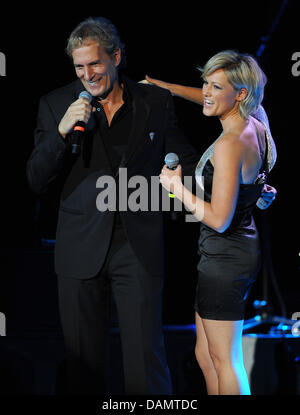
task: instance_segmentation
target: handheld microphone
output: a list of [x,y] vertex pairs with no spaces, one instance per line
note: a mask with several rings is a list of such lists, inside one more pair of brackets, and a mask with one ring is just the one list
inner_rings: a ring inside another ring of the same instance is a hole
[[[85,131],[86,124],[82,121],[78,121],[74,126],[72,135],[71,144],[72,154],[78,155],[80,153],[81,147],[81,143],[83,135]],[[80,92],[78,98],[82,98],[87,99],[90,103],[92,100],[92,95],[88,92],[84,90],[84,91]]]
[[164,161],[168,168],[174,171],[179,163],[179,158],[177,154],[175,153],[168,153],[165,157]]
[[[165,157],[164,161],[168,169],[173,170],[175,170],[177,167],[179,163],[179,158],[177,154],[175,153],[168,153]],[[169,191],[169,196],[170,198],[174,198],[174,194],[170,192]]]

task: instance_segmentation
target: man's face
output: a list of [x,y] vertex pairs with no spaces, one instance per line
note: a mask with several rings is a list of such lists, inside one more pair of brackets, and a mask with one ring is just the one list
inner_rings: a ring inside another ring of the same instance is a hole
[[81,47],[74,49],[72,54],[75,70],[78,77],[82,82],[86,90],[93,96],[100,96],[106,92],[117,79],[117,67],[120,61],[120,49],[111,57],[107,54],[102,46],[100,46],[96,40],[87,40]]

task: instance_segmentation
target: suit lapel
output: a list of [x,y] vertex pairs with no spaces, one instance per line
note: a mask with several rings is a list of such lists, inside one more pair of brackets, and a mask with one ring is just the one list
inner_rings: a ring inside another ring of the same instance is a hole
[[[133,108],[133,114],[131,131],[129,137],[127,149],[120,163],[120,167],[125,167],[132,159],[138,152],[140,148],[144,145],[146,140],[144,132],[147,126],[147,121],[149,116],[150,110],[146,97],[146,93],[139,88],[135,82],[126,79],[126,83],[128,88],[131,95]],[[151,139],[148,137],[149,141]]]

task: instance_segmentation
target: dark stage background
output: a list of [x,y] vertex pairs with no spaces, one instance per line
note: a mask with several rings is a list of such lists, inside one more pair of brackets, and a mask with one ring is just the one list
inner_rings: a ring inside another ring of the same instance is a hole
[[[252,301],[268,296],[275,314],[282,315],[284,308],[288,318],[300,310],[299,250],[298,164],[300,76],[292,75],[292,53],[299,51],[299,24],[295,1],[254,1],[248,2],[207,2],[163,3],[163,11],[159,4],[123,2],[109,5],[96,2],[90,7],[74,6],[72,11],[63,6],[62,11],[50,4],[39,3],[33,8],[18,6],[18,15],[10,5],[2,15],[5,24],[0,26],[0,51],[6,54],[6,77],[0,77],[1,99],[1,232],[2,253],[0,287],[0,311],[6,314],[7,335],[26,330],[54,330],[57,316],[55,282],[51,263],[52,247],[41,246],[41,238],[55,239],[56,202],[47,197],[38,198],[28,188],[25,175],[26,162],[33,148],[33,134],[39,97],[44,94],[75,79],[74,70],[64,52],[67,37],[76,24],[86,17],[99,15],[109,18],[115,24],[126,47],[127,63],[126,75],[137,81],[142,80],[146,74],[155,78],[192,86],[201,86],[200,77],[196,67],[203,64],[215,53],[224,49],[233,49],[255,55],[264,42],[265,47],[259,61],[268,78],[265,94],[264,106],[269,116],[271,128],[278,149],[278,161],[268,181],[278,189],[277,199],[268,211],[256,213],[257,222],[268,227],[270,237],[268,245],[273,268],[266,277],[262,272],[252,292],[246,318],[254,316]],[[196,283],[197,243],[199,225],[195,223],[184,223],[182,216],[175,222],[166,214],[166,273],[164,299],[164,324],[192,324],[194,320],[193,302]],[[180,126],[197,149],[202,152],[220,132],[218,120],[204,118],[200,106],[174,97]],[[275,278],[282,297],[278,298],[271,278]]]

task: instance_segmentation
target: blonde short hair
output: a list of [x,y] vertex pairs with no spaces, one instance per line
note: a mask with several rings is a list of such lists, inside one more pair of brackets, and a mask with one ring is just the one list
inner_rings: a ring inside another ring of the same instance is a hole
[[218,53],[208,60],[208,61],[203,68],[198,68],[202,73],[202,79],[219,69],[223,69],[229,82],[235,90],[239,91],[241,88],[245,88],[248,92],[247,97],[239,103],[239,112],[242,118],[247,119],[251,113],[257,110],[263,99],[264,93],[264,88],[267,81],[267,77],[259,66],[256,60],[251,56],[247,54],[242,54],[232,50],[226,50]]

